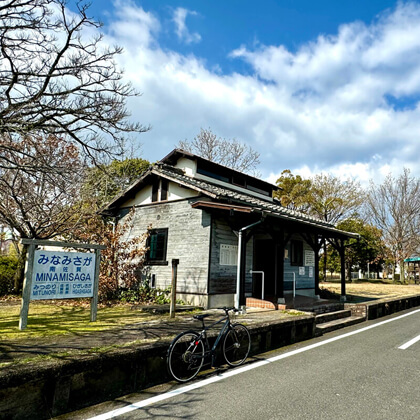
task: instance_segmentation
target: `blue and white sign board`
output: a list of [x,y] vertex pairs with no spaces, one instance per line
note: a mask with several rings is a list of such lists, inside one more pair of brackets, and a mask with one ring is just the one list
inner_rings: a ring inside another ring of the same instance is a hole
[[30,300],[56,299],[75,298],[93,297],[95,276],[95,259],[96,255],[93,253],[71,252],[62,252],[54,251],[36,250],[34,254],[34,259]]

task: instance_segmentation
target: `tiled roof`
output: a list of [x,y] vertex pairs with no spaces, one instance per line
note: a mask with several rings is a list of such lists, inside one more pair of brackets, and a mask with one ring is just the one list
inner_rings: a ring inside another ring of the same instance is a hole
[[234,200],[235,202],[251,206],[254,211],[264,212],[268,215],[285,218],[302,222],[307,222],[319,226],[335,229],[335,226],[332,224],[296,211],[287,208],[270,200],[266,200],[236,190],[221,186],[185,175],[182,170],[163,164],[159,164],[153,168],[153,172],[159,175],[200,192],[216,200]]
[[249,194],[237,190],[199,179],[186,175],[183,170],[164,163],[159,162],[143,173],[141,177],[128,188],[112,200],[100,213],[106,214],[110,210],[117,208],[119,204],[125,201],[130,194],[145,182],[147,177],[154,174],[162,177],[179,184],[185,187],[190,188],[214,200],[224,202],[228,201],[245,206],[249,206],[253,212],[260,212],[266,215],[277,217],[310,225],[350,237],[357,237],[358,235],[336,229],[334,225],[303,213],[292,210],[282,206],[279,202],[273,201],[269,198],[265,199],[257,197],[251,193]]

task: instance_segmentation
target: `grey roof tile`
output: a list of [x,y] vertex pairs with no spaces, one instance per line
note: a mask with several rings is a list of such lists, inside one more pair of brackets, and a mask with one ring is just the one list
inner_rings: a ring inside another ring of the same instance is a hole
[[182,183],[211,196],[217,199],[232,198],[236,201],[242,204],[247,204],[253,206],[258,211],[266,211],[278,216],[286,217],[292,219],[304,221],[312,223],[316,225],[331,228],[336,227],[332,224],[308,215],[287,208],[268,200],[261,199],[251,195],[231,189],[227,187],[223,187],[201,180],[186,175],[178,169],[165,164],[158,164],[153,167],[153,172],[160,175]]

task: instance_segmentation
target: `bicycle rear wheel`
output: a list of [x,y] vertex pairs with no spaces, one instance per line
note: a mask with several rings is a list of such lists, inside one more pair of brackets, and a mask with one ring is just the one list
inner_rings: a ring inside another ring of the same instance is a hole
[[249,331],[244,325],[240,324],[234,324],[230,330],[226,334],[224,339],[222,348],[224,357],[227,363],[231,366],[239,366],[245,361],[249,354],[250,350],[251,341]]
[[198,334],[194,332],[185,332],[178,335],[173,341],[168,349],[167,358],[167,366],[169,374],[176,380],[179,382],[186,382],[194,378],[200,370],[204,361],[204,346]]

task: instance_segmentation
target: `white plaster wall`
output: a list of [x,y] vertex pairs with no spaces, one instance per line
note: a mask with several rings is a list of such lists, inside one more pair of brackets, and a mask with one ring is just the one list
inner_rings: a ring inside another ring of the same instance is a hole
[[168,200],[170,201],[174,200],[190,198],[195,197],[199,195],[198,192],[194,191],[190,189],[184,188],[177,184],[172,182],[170,182],[168,188]]
[[177,168],[183,169],[184,170],[186,175],[189,176],[193,177],[196,175],[197,171],[197,166],[196,162],[190,159],[186,158],[180,158],[177,162],[175,166]]
[[[121,205],[121,207],[129,207],[146,205],[152,203],[152,187],[153,186],[149,185],[138,191],[134,197],[128,200]],[[173,182],[169,182],[168,189],[168,201],[172,201],[181,199],[185,199],[195,197],[199,195],[196,191],[186,188],[184,188],[177,184]]]
[[152,186],[146,186],[146,187],[138,191],[134,197],[128,200],[121,205],[121,207],[131,207],[135,206],[148,204],[152,202]]

